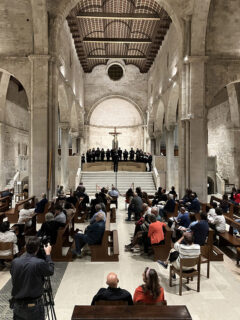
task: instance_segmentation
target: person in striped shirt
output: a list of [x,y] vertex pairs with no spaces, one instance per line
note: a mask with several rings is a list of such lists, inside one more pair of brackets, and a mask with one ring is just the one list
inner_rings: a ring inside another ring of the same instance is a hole
[[[200,245],[196,244],[193,243],[193,234],[190,232],[185,232],[181,238],[174,244],[174,249],[171,250],[167,261],[163,262],[165,261],[158,260],[158,263],[166,269],[167,269],[168,263],[172,264],[178,271],[180,268],[180,259],[186,259],[195,258],[199,256],[200,254]],[[193,268],[191,267],[183,267],[183,271],[187,271],[188,270]],[[176,277],[174,274],[173,276],[174,280]]]

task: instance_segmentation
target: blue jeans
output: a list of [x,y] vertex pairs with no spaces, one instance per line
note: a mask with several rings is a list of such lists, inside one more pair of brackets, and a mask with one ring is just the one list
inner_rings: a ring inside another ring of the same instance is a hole
[[81,254],[81,250],[87,243],[87,236],[84,234],[80,233],[76,233],[75,235],[75,239],[76,251],[78,254]]
[[29,307],[26,305],[20,305],[15,303],[14,305],[14,309],[13,320],[45,320],[45,316],[44,307],[42,304],[35,305],[34,307]]
[[[238,229],[233,229],[233,233],[237,234],[238,233]],[[240,219],[236,219],[235,221],[239,223],[240,223]]]

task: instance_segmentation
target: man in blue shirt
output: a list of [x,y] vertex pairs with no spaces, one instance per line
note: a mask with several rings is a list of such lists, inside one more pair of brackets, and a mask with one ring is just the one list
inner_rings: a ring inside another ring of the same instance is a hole
[[191,227],[191,231],[193,232],[194,242],[195,244],[199,244],[200,246],[204,245],[209,231],[209,227],[207,219],[207,214],[202,212],[200,216],[201,218],[201,220],[196,224]]
[[96,212],[93,216],[90,221],[90,224],[93,224],[96,220],[96,216],[97,218],[98,213],[102,213],[103,215],[103,220],[105,223],[106,219],[106,215],[104,211],[102,211],[102,207],[101,204],[96,204],[95,207]]
[[181,226],[187,228],[188,228],[189,225],[191,221],[190,222],[189,214],[184,207],[181,207],[177,219],[179,226]]

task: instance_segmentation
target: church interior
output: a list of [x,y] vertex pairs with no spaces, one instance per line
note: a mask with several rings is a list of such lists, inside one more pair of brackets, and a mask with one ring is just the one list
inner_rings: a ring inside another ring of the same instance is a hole
[[[56,267],[51,279],[57,319],[179,319],[207,320],[240,319],[240,268],[240,81],[240,0],[1,0],[0,6],[0,269],[0,311],[2,320],[12,319],[12,311],[9,307],[12,289],[11,263],[26,251],[25,245],[29,237],[39,235],[48,213],[58,216],[57,211],[62,209],[67,217],[63,226],[58,228],[51,255]],[[187,233],[191,234],[195,245],[200,245],[201,253],[196,277],[188,276],[182,281],[178,275],[171,285],[172,274],[163,266],[179,239]],[[124,314],[120,316],[113,311],[124,307],[108,304],[90,310],[93,297],[100,288],[107,288],[106,278],[111,271],[117,274],[120,287],[130,292],[135,306],[130,318]],[[158,316],[151,315],[151,306],[147,305],[143,309],[135,303],[135,290],[143,281],[142,276],[146,267],[156,271],[165,296],[164,305],[158,305]],[[98,214],[96,206],[103,203],[105,224],[102,242],[85,246],[83,251],[78,249],[78,235],[92,224],[93,215]],[[206,218],[208,229],[204,244],[196,244],[193,230],[188,226],[181,229],[181,206],[197,224]],[[141,226],[146,220],[145,214],[154,216],[147,228],[158,221],[164,224],[164,242],[155,242]],[[15,253],[13,244],[9,260],[4,253],[4,231],[1,225],[8,221],[10,231],[16,236],[18,249]],[[220,230],[210,215],[212,211],[224,221],[224,231]],[[135,196],[149,208],[136,213]],[[95,312],[113,307],[110,317],[103,318]],[[21,210],[31,211],[31,217],[20,223]],[[170,200],[174,202],[172,211],[166,208]],[[81,306],[89,306],[85,315]],[[40,207],[42,200],[46,200],[41,212]],[[196,201],[199,209],[192,209]],[[128,190],[134,191],[129,197]]]

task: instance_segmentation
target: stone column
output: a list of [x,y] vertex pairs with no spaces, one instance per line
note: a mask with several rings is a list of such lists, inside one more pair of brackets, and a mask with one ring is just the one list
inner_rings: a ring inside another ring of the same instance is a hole
[[2,191],[4,189],[6,185],[5,168],[4,150],[4,136],[5,138],[4,129],[5,125],[2,123],[0,123],[0,164],[1,168],[0,173],[0,187]]
[[62,123],[60,124],[61,130],[61,184],[62,186],[63,184],[65,192],[68,188],[68,180],[69,172],[68,167],[69,147],[69,133],[70,127],[68,123]]
[[146,152],[147,146],[147,127],[145,124],[143,127],[143,151]]
[[167,190],[170,190],[172,186],[176,185],[175,184],[174,178],[175,174],[174,152],[174,128],[170,128],[172,129],[168,131],[166,131],[166,186]]
[[190,109],[189,120],[189,132],[190,136],[189,143],[189,176],[190,188],[197,193],[200,201],[205,202],[207,201],[207,159],[208,155],[207,146],[207,125],[205,101],[205,57],[189,57],[190,65],[190,82],[189,84],[190,88],[189,105]]
[[237,188],[240,186],[240,141],[239,137],[240,129],[240,83],[232,83],[228,85],[227,84],[227,88],[229,100],[230,110],[232,126],[232,129],[234,138],[234,162],[233,175],[235,179],[234,181],[233,181]]
[[156,156],[160,156],[161,154],[161,134],[157,133],[155,134],[156,140],[155,138],[156,144],[155,148],[156,154]]
[[77,137],[73,135],[71,136],[72,138],[72,154],[77,154]]
[[29,182],[30,195],[40,196],[42,192],[47,192],[48,168],[48,85],[49,55],[31,55],[29,58],[31,65],[31,99],[30,103],[31,115],[30,146],[30,163]]

